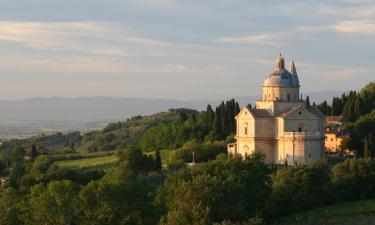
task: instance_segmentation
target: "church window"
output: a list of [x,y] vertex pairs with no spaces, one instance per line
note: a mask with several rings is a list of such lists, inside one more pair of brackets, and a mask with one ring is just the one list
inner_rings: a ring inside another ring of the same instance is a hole
[[297,113],[300,115],[303,113],[300,111]]
[[244,132],[246,136],[248,132],[248,131],[247,127],[245,127],[245,131]]
[[302,127],[298,127],[298,132],[302,132],[303,130],[303,128]]
[[290,101],[290,94],[288,92],[287,96],[287,100]]

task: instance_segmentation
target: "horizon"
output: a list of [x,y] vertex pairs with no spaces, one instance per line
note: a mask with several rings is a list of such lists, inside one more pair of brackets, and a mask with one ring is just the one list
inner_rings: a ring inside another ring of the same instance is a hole
[[249,2],[244,0],[211,2],[205,1],[156,0],[120,1],[113,0],[88,2],[80,0],[62,3],[44,0],[32,0],[25,2],[9,2],[3,4],[0,16],[0,72],[0,100],[19,100],[38,97],[86,97],[105,96],[184,100],[205,99],[225,99],[229,96],[252,96],[259,95],[263,81],[273,69],[276,56],[281,52],[286,61],[286,67],[294,59],[301,84],[301,93],[357,90],[374,80],[375,65],[371,61],[374,56],[375,48],[372,43],[375,35],[375,3],[370,1],[323,1],[305,2],[293,1]]

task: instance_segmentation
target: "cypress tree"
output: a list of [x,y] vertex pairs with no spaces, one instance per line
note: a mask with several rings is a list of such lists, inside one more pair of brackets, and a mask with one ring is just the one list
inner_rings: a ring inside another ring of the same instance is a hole
[[370,149],[369,148],[368,138],[369,137],[365,136],[364,141],[364,157],[367,158],[371,157]]
[[355,101],[354,110],[354,120],[356,120],[360,117],[362,112],[361,105],[361,100],[359,95],[358,94]]
[[235,115],[237,115],[240,111],[240,107],[238,102],[236,102],[235,111]]
[[220,107],[216,107],[214,121],[214,130],[216,134],[221,134],[221,118]]
[[211,106],[212,105],[208,105],[207,107],[206,114],[206,122],[213,122],[214,120],[214,112]]
[[225,109],[225,105],[223,101],[220,106],[220,113],[221,129],[221,134],[225,135],[227,128],[226,130],[227,126],[227,121]]
[[331,117],[332,116],[336,116],[341,114],[340,109],[340,104],[339,100],[340,102],[339,98],[335,97],[334,97],[332,101]]
[[306,108],[310,108],[311,107],[309,97],[308,95],[306,98],[305,104],[306,106]]
[[375,155],[375,151],[374,140],[372,134],[373,133],[369,133],[368,140],[368,146],[371,157],[374,157]]
[[37,152],[36,146],[37,145],[33,144],[31,150],[31,158],[34,159],[37,157],[38,153]]
[[159,150],[156,150],[155,161],[155,170],[158,172],[160,172],[162,168],[162,163],[161,159],[160,152]]

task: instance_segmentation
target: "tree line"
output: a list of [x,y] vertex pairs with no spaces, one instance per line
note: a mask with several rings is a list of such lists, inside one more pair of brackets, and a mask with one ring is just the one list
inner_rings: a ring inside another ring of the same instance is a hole
[[22,176],[19,183],[9,185],[0,188],[0,225],[44,224],[49,225],[72,225],[76,224],[121,225],[135,224],[144,225],[179,225],[194,224],[237,225],[266,224],[285,216],[304,210],[335,203],[370,198],[374,198],[375,178],[375,160],[370,158],[348,160],[332,166],[326,161],[317,162],[310,165],[281,166],[277,169],[266,164],[262,155],[256,154],[244,158],[224,154],[218,155],[216,159],[188,168],[182,165],[176,169],[162,169],[158,158],[143,154],[137,146],[130,146],[126,149],[118,152],[119,161],[115,168],[99,176],[85,174],[87,179],[83,182],[80,177],[75,177],[69,172],[62,173],[46,156],[39,156],[26,167],[26,174]]

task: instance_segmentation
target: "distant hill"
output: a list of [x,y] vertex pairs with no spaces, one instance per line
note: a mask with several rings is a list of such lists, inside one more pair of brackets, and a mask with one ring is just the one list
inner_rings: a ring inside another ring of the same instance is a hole
[[28,138],[15,140],[16,139],[5,142],[0,146],[0,151],[10,151],[15,146],[20,146],[29,151],[31,148],[32,144],[35,144],[39,152],[50,153],[69,153],[73,151],[82,152],[91,152],[112,151],[117,149],[126,147],[129,143],[138,143],[140,137],[146,130],[160,122],[164,122],[173,121],[177,119],[181,111],[185,112],[188,115],[197,114],[198,112],[194,110],[184,109],[176,109],[145,116],[137,116],[122,122],[110,123],[103,130],[92,131],[82,135],[78,132],[74,132],[66,134],[58,133],[47,135],[35,136]]
[[[214,106],[219,104],[221,100],[226,100],[228,99],[212,100],[181,101],[175,100],[136,98],[112,97],[81,97],[73,98],[52,97],[48,98],[34,98],[18,101],[0,101],[0,120],[39,120],[50,121],[73,120],[89,120],[104,121],[123,120],[138,115],[147,115],[159,112],[165,111],[171,108],[189,108],[199,110],[205,109],[208,103]],[[330,102],[333,96],[340,96],[343,92],[336,91],[322,92],[307,93],[302,96],[310,95],[310,102],[314,101],[317,103],[321,102],[325,99]],[[259,99],[259,96],[244,96],[240,97],[233,97],[243,106],[249,104],[253,104],[255,100]]]

